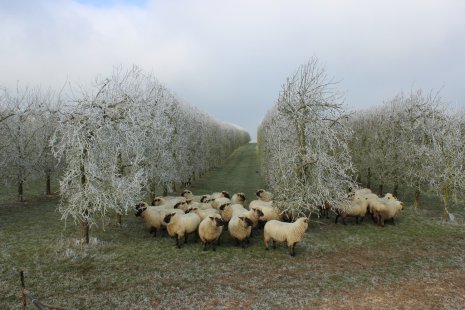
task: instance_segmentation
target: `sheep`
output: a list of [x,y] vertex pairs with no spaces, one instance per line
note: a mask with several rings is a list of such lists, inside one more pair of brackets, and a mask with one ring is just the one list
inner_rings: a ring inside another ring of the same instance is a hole
[[193,195],[192,191],[185,189],[182,193],[181,191],[181,196],[188,200],[190,200],[194,202],[202,202],[202,198],[203,199],[207,198],[207,195],[203,195],[197,196],[199,195]]
[[189,201],[188,199],[187,204],[188,202],[188,207],[194,207],[200,209],[200,210],[205,209],[209,209],[213,208],[212,203],[210,202],[207,203],[203,202],[199,202]]
[[246,217],[252,221],[252,229],[254,229],[258,227],[258,223],[260,218],[264,215],[262,211],[258,209],[252,209],[240,214],[245,217]]
[[377,204],[374,208],[373,211],[374,220],[376,221],[378,225],[384,227],[384,222],[387,220],[391,219],[393,224],[395,224],[394,222],[394,218],[397,214],[399,211],[403,210],[403,202],[396,200],[394,201],[388,201]]
[[176,247],[181,248],[180,240],[184,237],[184,243],[187,243],[188,234],[192,233],[196,231],[200,223],[200,218],[196,213],[180,214],[172,213],[168,213],[164,218],[164,222],[167,223],[167,231],[170,236],[176,238]]
[[188,203],[184,201],[179,201],[181,202],[177,202],[173,207],[175,209],[179,209],[185,212],[189,207]]
[[244,206],[245,208],[245,200],[246,202],[245,194],[243,193],[236,193],[232,196],[231,201],[231,203],[234,204],[240,204]]
[[141,216],[143,219],[146,226],[150,229],[150,233],[154,233],[154,236],[156,236],[157,232],[162,230],[166,228],[166,224],[162,221],[168,212],[181,213],[183,211],[172,209],[167,209],[158,207],[148,206],[146,202],[142,202],[135,206],[137,212],[136,212],[135,216],[137,217]]
[[368,204],[368,200],[362,196],[355,195],[351,201],[350,205],[342,207],[336,208],[336,213],[335,224],[337,224],[339,216],[341,217],[344,225],[346,225],[345,218],[348,217],[356,217],[356,224],[359,224],[359,216],[362,222],[367,212]]
[[235,240],[237,245],[241,244],[242,248],[245,248],[245,243],[250,243],[249,239],[251,232],[253,223],[250,219],[244,216],[235,216],[231,218],[228,224],[228,229],[229,233]]
[[230,199],[231,198],[229,193],[227,191],[223,191],[221,192],[215,192],[211,194],[211,198],[215,199],[218,198],[222,197]]
[[226,222],[230,222],[228,221],[234,216],[239,216],[248,211],[248,210],[243,207],[242,205],[238,204],[225,203],[220,206],[219,209],[221,212],[222,219]]
[[260,200],[265,201],[267,202],[272,200],[272,194],[269,192],[264,190],[264,189],[260,189],[256,191],[256,195]]
[[219,244],[219,239],[223,230],[224,223],[221,218],[219,214],[215,214],[217,215],[205,217],[201,222],[198,228],[199,236],[203,244],[203,250],[206,251],[207,249],[207,245],[211,243],[213,251],[216,251],[216,245]]
[[179,202],[184,202],[187,200],[183,197],[173,197],[167,196],[163,197],[161,196],[157,196],[159,197],[155,197],[152,201],[152,206],[167,206],[171,208],[172,208]]
[[220,197],[215,199],[211,202],[212,206],[213,207],[219,209],[220,206],[227,203],[231,203],[231,200],[228,198],[224,197]]
[[220,211],[216,209],[211,208],[207,209],[200,209],[196,207],[192,207],[191,205],[185,212],[185,213],[189,213],[191,212],[195,213],[199,216],[201,220],[205,219],[206,217],[218,215],[220,214]]
[[289,253],[292,257],[295,256],[295,247],[298,242],[300,242],[304,234],[308,227],[309,223],[309,219],[306,217],[300,217],[295,222],[291,223],[282,222],[275,220],[268,221],[265,225],[264,230],[264,242],[266,250],[268,250],[268,244],[271,239],[273,242],[273,248],[276,248],[276,242],[287,242]]

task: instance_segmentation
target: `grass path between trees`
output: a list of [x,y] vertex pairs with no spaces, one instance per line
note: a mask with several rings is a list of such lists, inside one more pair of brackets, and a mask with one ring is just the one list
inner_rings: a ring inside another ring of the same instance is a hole
[[[281,245],[276,250],[264,251],[262,232],[257,232],[246,249],[236,247],[227,233],[222,236],[222,244],[215,251],[203,251],[200,243],[191,240],[180,249],[176,249],[174,240],[166,237],[152,237],[139,219],[130,213],[123,218],[123,227],[116,226],[114,217],[110,217],[91,229],[92,244],[88,246],[79,245],[76,241],[79,235],[78,228],[71,220],[65,226],[56,210],[57,199],[44,198],[24,204],[0,203],[0,309],[19,309],[22,305],[19,293],[19,271],[24,269],[27,287],[44,303],[69,309],[344,309],[465,309],[465,228],[463,224],[449,224],[441,221],[441,209],[435,199],[423,201],[424,209],[414,210],[408,207],[396,221],[396,225],[388,224],[383,228],[377,227],[367,219],[359,226],[349,219],[346,226],[334,223],[334,216],[329,219],[312,220],[303,241],[296,248],[297,256],[293,258],[288,255],[286,247]],[[227,190],[231,192],[244,191],[249,200],[253,198],[253,192],[264,184],[259,175],[254,143],[237,150],[222,167],[210,172],[192,184],[193,193]],[[453,211],[463,219],[462,209]]]

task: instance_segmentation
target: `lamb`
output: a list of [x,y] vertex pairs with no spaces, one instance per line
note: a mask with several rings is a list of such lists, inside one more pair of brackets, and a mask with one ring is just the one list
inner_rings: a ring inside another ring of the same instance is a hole
[[232,196],[231,201],[231,203],[234,204],[240,204],[244,206],[245,208],[245,200],[246,202],[245,194],[243,193],[236,193]]
[[256,195],[260,200],[265,201],[267,202],[272,200],[272,194],[270,192],[266,191],[263,189],[259,189],[258,191],[257,189]]
[[175,209],[179,209],[183,211],[183,212],[187,211],[187,210],[189,207],[188,203],[185,201],[179,201],[181,202],[177,202],[173,207]]
[[242,216],[235,216],[231,218],[228,224],[228,230],[230,234],[236,241],[236,245],[241,244],[242,248],[245,248],[245,243],[249,244],[249,239],[251,232],[253,223],[249,218]]
[[319,212],[319,217],[321,217],[325,216],[327,220],[328,218],[329,220],[329,211],[332,207],[330,203],[328,201],[324,201],[324,203],[322,205],[318,206]]
[[368,204],[368,200],[362,196],[355,195],[351,201],[350,205],[342,207],[336,208],[336,213],[335,224],[337,224],[339,216],[341,217],[344,225],[346,225],[345,218],[348,217],[356,217],[356,224],[359,224],[359,216],[362,222],[367,212]]
[[217,215],[205,217],[201,222],[198,228],[199,236],[203,244],[203,250],[206,251],[207,249],[207,245],[210,244],[212,245],[213,251],[216,251],[216,245],[219,244],[219,239],[223,230],[224,223],[221,218],[219,214],[215,214]]
[[179,215],[173,212],[174,213],[168,213],[164,218],[164,222],[167,223],[167,231],[170,236],[176,238],[176,246],[181,249],[181,244],[180,240],[184,237],[184,243],[187,243],[188,234],[196,232],[197,229],[200,223],[200,218],[196,213],[181,214]]
[[308,227],[309,221],[308,217],[300,217],[295,222],[291,223],[282,222],[275,220],[268,221],[265,225],[264,230],[264,242],[267,251],[268,249],[268,244],[271,239],[273,242],[273,248],[276,248],[276,242],[287,242],[288,249],[291,256],[295,256],[295,247],[298,242],[300,242],[304,234]]

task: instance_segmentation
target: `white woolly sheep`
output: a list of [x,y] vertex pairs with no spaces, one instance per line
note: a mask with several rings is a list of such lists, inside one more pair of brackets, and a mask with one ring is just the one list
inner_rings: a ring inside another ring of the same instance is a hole
[[208,209],[213,208],[212,203],[210,202],[207,203],[203,202],[195,202],[191,201],[190,203],[189,199],[187,202],[189,207],[194,207],[200,209]]
[[209,196],[207,195],[193,195],[192,191],[185,189],[181,194],[181,196],[185,198],[186,200],[190,200],[194,202],[203,202],[201,201]]
[[136,207],[136,217],[141,216],[146,226],[146,227],[150,228],[150,233],[154,233],[154,236],[156,236],[157,232],[162,230],[166,228],[166,224],[163,220],[167,213],[170,212],[178,213],[182,213],[182,210],[168,209],[162,208],[155,206],[149,206],[144,202],[140,202]]
[[307,230],[309,221],[307,217],[300,217],[295,222],[291,223],[282,222],[275,220],[268,221],[265,225],[264,230],[264,243],[267,251],[269,241],[272,240],[273,244],[273,248],[276,248],[276,242],[287,242],[288,249],[291,256],[295,256],[295,247],[298,242],[300,242],[306,230]]
[[272,194],[269,192],[263,189],[260,189],[256,191],[256,195],[260,200],[265,201],[267,202],[272,200]]
[[182,246],[180,241],[184,236],[184,243],[187,243],[188,234],[196,232],[197,229],[200,223],[200,218],[197,214],[193,213],[183,214],[178,214],[174,213],[168,213],[164,218],[164,222],[167,223],[167,231],[170,236],[176,238],[176,245],[179,249]]
[[202,220],[198,228],[199,236],[203,244],[203,250],[206,251],[207,249],[207,245],[210,244],[212,245],[213,251],[216,251],[216,245],[219,244],[219,239],[223,230],[224,223],[221,218],[220,214],[215,214],[217,215],[207,217]]
[[241,244],[244,249],[245,247],[245,243],[249,244],[249,239],[251,232],[253,224],[251,220],[246,217],[242,216],[235,216],[231,218],[228,224],[228,229],[229,233],[235,240],[237,245]]
[[216,198],[220,198],[222,197],[230,199],[231,198],[230,194],[226,191],[221,191],[223,192],[215,192],[211,194],[211,198],[216,199]]
[[245,194],[241,192],[242,193],[236,193],[232,196],[231,201],[232,204],[240,204],[244,206],[245,208],[245,200],[246,202]]
[[186,202],[186,199],[183,197],[173,197],[167,196],[161,197],[163,196],[157,196],[159,197],[155,197],[152,201],[152,206],[165,206],[171,208],[172,208],[179,202]]
[[367,212],[368,206],[368,202],[367,198],[358,195],[354,195],[349,205],[336,208],[336,213],[335,224],[337,224],[339,216],[341,217],[344,225],[346,225],[345,218],[348,217],[355,217],[356,221],[356,224],[359,224],[359,216],[362,222]]
[[211,208],[207,209],[200,209],[196,207],[192,207],[191,205],[185,212],[185,213],[189,213],[191,212],[195,213],[199,216],[201,220],[205,219],[206,217],[218,215],[220,214],[220,211],[216,209]]
[[384,227],[384,224],[386,220],[390,220],[391,219],[393,224],[395,224],[394,221],[395,216],[397,215],[399,211],[403,210],[403,204],[401,201],[395,200],[391,200],[393,201],[387,201],[383,203],[377,204],[373,209],[373,216],[378,225]]
[[213,208],[219,209],[220,206],[227,203],[231,203],[231,200],[228,198],[224,197],[220,197],[220,198],[213,199],[215,200],[211,202]]

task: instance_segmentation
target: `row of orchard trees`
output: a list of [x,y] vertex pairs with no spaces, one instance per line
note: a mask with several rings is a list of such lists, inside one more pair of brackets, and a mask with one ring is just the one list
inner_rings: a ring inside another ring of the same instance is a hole
[[378,188],[378,194],[383,194],[384,186],[388,186],[393,189],[394,195],[398,194],[400,189],[413,189],[415,193],[414,206],[419,208],[420,202],[420,193],[426,191],[436,192],[442,199],[446,218],[450,217],[448,207],[452,199],[465,190],[465,118],[463,113],[459,111],[452,111],[443,101],[438,93],[431,92],[427,93],[421,90],[414,90],[408,95],[401,93],[386,101],[382,106],[358,113],[351,120],[351,126],[354,132],[353,137],[350,142],[354,164],[358,172],[357,178],[360,183],[373,189],[375,183]]
[[297,213],[306,213],[326,202],[335,205],[343,203],[347,191],[359,185],[373,188],[377,185],[379,195],[383,194],[385,186],[391,188],[396,196],[401,189],[414,189],[415,194],[414,205],[418,208],[422,191],[434,191],[443,199],[445,218],[451,218],[448,209],[450,201],[465,191],[465,116],[463,112],[453,111],[443,102],[438,93],[426,93],[421,90],[412,91],[409,95],[399,94],[382,105],[368,110],[349,113],[344,110],[342,94],[336,88],[337,84],[328,79],[317,59],[313,58],[289,77],[283,85],[276,103],[266,115],[258,130],[258,148],[264,177],[268,186],[274,192],[276,205],[283,210],[291,210]]
[[10,184],[16,184],[19,201],[24,201],[24,187],[27,182],[34,179],[44,179],[45,193],[51,195],[51,179],[58,169],[57,161],[53,157],[49,141],[56,127],[58,120],[55,114],[57,101],[54,93],[50,90],[44,91],[39,88],[18,87],[13,91],[4,88],[0,89],[0,175],[3,185]]
[[257,137],[259,156],[261,160],[261,168],[267,184],[273,193],[275,203],[281,210],[292,211],[294,215],[307,214],[320,205],[327,203],[334,205],[340,205],[346,201],[347,189],[354,187],[352,163],[348,143],[351,136],[351,131],[347,120],[348,115],[343,106],[343,97],[333,81],[329,79],[317,59],[313,58],[306,64],[299,67],[284,83],[276,103],[267,113],[258,130]]
[[[58,162],[61,166],[60,194],[62,199],[59,208],[64,220],[70,218],[81,224],[83,242],[89,242],[89,227],[99,219],[115,212],[122,216],[139,200],[175,189],[174,184],[195,178],[221,163],[234,149],[250,140],[249,134],[235,126],[216,121],[208,115],[181,101],[151,74],[144,73],[141,69],[134,67],[128,70],[117,68],[110,77],[96,80],[91,89],[72,89],[67,96],[45,96],[43,100],[15,97],[12,101],[23,100],[20,111],[31,111],[31,116],[27,120],[10,109],[2,108],[1,131],[9,124],[13,133],[24,129],[24,139],[14,136],[3,142],[2,147],[12,154],[10,159],[24,162],[12,170],[11,176],[27,173],[39,167],[38,162],[49,162],[43,156],[51,157],[50,167],[45,164],[43,170],[56,169]],[[24,155],[17,153],[20,148],[27,148],[28,159],[23,161]],[[44,143],[34,143],[43,138]],[[55,104],[44,104],[47,100]],[[17,179],[25,181],[24,177]],[[2,158],[2,165],[6,159]]]

